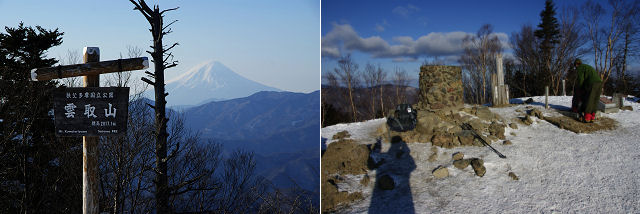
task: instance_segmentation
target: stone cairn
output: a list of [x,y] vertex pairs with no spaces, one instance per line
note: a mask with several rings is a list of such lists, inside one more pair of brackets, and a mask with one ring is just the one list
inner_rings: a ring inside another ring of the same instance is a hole
[[463,108],[463,90],[461,72],[461,68],[458,66],[423,66],[420,68],[419,81],[419,97],[418,108],[423,109],[440,110],[438,111],[456,109]]
[[490,143],[501,139],[505,139],[504,130],[507,124],[500,116],[491,112],[486,106],[465,107],[463,100],[462,72],[460,66],[423,66],[420,68],[419,81],[419,103],[413,107],[417,110],[418,121],[415,130],[404,132],[393,132],[392,130],[390,135],[386,133],[388,130],[385,124],[379,130],[379,134],[384,137],[390,136],[399,136],[406,142],[418,142],[423,143],[432,142],[432,145],[447,148],[453,148],[459,146],[483,146],[479,139],[475,139],[471,131],[462,129],[461,125],[468,122],[476,132],[482,135],[485,140]]

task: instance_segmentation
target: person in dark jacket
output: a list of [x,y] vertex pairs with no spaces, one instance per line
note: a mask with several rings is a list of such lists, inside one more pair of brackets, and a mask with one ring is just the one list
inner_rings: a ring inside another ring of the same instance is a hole
[[576,59],[574,63],[576,70],[576,79],[574,89],[574,106],[572,106],[572,110],[577,111],[581,116],[581,121],[591,123],[595,118],[595,112],[597,109],[597,104],[600,97],[602,86],[602,81],[600,76],[593,67],[582,63],[580,59]]

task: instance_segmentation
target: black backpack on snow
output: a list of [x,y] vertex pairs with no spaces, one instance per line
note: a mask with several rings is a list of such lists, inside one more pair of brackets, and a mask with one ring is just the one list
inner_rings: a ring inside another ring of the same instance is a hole
[[387,124],[391,130],[398,132],[402,132],[407,131],[414,129],[417,123],[417,112],[412,108],[410,104],[398,104],[395,109],[394,115],[387,117]]

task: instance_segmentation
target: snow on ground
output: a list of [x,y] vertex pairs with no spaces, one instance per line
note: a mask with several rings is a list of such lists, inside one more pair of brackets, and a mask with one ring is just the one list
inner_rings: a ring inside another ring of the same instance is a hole
[[[634,110],[602,115],[618,120],[619,126],[616,130],[595,132],[590,134],[579,134],[559,128],[543,120],[533,118],[535,122],[530,126],[518,124],[518,129],[506,128],[505,135],[514,145],[493,144],[494,148],[508,157],[502,160],[486,147],[463,147],[451,149],[438,148],[438,159],[429,163],[428,158],[431,154],[431,143],[407,142],[410,156],[400,159],[386,158],[391,161],[378,168],[396,179],[396,190],[385,191],[375,188],[376,170],[370,171],[371,184],[366,187],[357,185],[362,176],[345,176],[348,183],[339,185],[341,191],[361,191],[365,198],[340,211],[346,213],[449,213],[453,212],[464,213],[632,213],[640,212],[640,104],[626,100],[624,105],[631,105]],[[373,134],[378,127],[385,123],[385,118],[358,123],[333,125],[322,129],[323,143],[330,144],[333,134],[346,129],[357,142],[365,144],[376,143]],[[476,157],[483,159],[487,170],[484,177],[477,177],[470,166],[461,171],[452,165],[451,155],[455,152],[463,152],[466,158]],[[509,120],[518,116],[516,109],[524,109],[526,105],[518,105],[510,107],[489,109]],[[548,98],[552,108],[569,109],[572,96],[557,96]],[[448,168],[450,176],[442,179],[436,179],[431,173],[440,164]],[[553,113],[554,109],[544,110],[544,97],[533,97],[535,103],[529,104],[542,110],[545,115]],[[379,156],[388,156],[389,144],[384,142]],[[392,169],[404,169],[409,178],[401,178],[402,173],[394,173]],[[514,172],[520,180],[513,180],[508,176],[508,172]],[[524,99],[513,99],[512,103]]]

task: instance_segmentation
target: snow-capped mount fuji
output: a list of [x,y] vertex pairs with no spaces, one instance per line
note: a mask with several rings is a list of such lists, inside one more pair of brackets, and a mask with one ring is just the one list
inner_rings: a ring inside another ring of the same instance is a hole
[[195,66],[177,77],[166,82],[166,91],[170,94],[167,97],[167,106],[189,106],[202,104],[209,101],[218,100],[224,100],[236,98],[245,97],[260,91],[282,91],[279,89],[270,87],[248,79],[236,73],[218,61],[210,60]]

